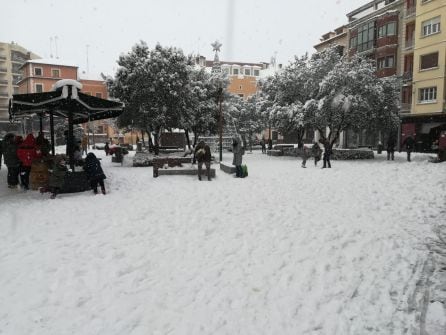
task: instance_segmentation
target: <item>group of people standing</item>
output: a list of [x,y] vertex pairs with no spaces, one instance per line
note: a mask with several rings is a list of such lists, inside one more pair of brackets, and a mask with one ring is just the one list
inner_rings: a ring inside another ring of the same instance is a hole
[[[0,144],[0,169],[1,167],[2,155],[8,170],[7,179],[8,187],[12,189],[16,188],[20,185],[24,190],[30,189],[30,175],[33,162],[38,161],[47,162],[50,173],[47,187],[43,187],[43,192],[48,191],[52,193],[52,198],[55,198],[62,189],[66,174],[68,170],[66,164],[66,155],[62,155],[50,156],[50,143],[41,132],[36,139],[32,133],[28,134],[25,139],[12,133],[8,133],[4,137]],[[88,153],[84,161],[82,158],[82,154],[87,152],[85,143],[81,143],[82,149],[82,153],[79,147],[75,148],[74,156],[76,164],[82,162],[83,169],[87,174],[89,180],[94,193],[98,193],[98,184],[105,195],[104,179],[106,179],[99,160],[92,152]]]
[[[3,139],[1,147],[1,151],[4,157],[4,161],[8,171],[7,182],[9,188],[16,188],[19,184],[19,176],[20,178],[20,184],[24,190],[29,190],[29,179],[32,163],[34,160],[48,156],[50,151],[50,145],[41,132],[36,139],[33,134],[28,134],[24,141],[21,136],[17,136],[12,133],[7,133]],[[1,157],[0,159],[0,166],[1,164]]]
[[[322,168],[331,168],[331,161],[330,161],[332,153],[332,149],[330,144],[328,140],[324,139],[320,139],[319,141],[315,141],[311,147],[312,148],[308,148],[303,145],[302,152],[302,168],[306,168],[306,162],[309,156],[314,157],[314,163],[317,167],[317,163],[323,158],[323,164]],[[322,151],[320,144],[324,149]]]

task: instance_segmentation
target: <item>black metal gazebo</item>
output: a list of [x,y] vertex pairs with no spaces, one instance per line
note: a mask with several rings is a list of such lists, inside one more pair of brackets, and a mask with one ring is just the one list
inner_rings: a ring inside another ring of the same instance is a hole
[[9,111],[10,121],[20,118],[36,115],[40,118],[40,131],[42,131],[42,122],[43,118],[49,117],[50,121],[50,127],[52,154],[55,155],[54,140],[54,117],[60,117],[68,120],[68,127],[67,150],[69,157],[70,167],[74,170],[74,146],[73,125],[96,120],[112,118],[119,116],[123,110],[123,104],[119,102],[107,100],[81,93],[82,84],[74,80],[65,79],[57,82],[53,87],[53,91],[49,92],[26,94],[16,94],[10,99],[9,106]]

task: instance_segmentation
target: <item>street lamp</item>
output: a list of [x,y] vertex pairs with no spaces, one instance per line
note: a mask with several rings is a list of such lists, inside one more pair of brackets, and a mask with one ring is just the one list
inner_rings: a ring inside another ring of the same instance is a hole
[[218,90],[219,98],[219,157],[220,163],[222,160],[222,146],[223,128],[223,119],[222,108],[223,92],[223,88],[221,87],[219,87],[219,92]]

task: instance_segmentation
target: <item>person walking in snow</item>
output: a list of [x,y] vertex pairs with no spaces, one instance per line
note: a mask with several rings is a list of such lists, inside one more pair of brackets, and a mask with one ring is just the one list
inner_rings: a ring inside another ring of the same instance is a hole
[[411,162],[411,153],[414,149],[415,145],[415,141],[413,137],[411,136],[410,136],[406,138],[403,143],[403,147],[404,145],[406,150],[407,156],[407,161],[410,162]]
[[394,160],[394,155],[396,143],[396,140],[394,135],[390,135],[387,141],[386,146],[387,156],[387,160]]
[[98,192],[97,188],[99,183],[101,187],[102,194],[106,194],[105,186],[104,181],[106,177],[101,166],[100,162],[92,152],[88,153],[84,163],[84,169],[86,172],[90,181],[91,187],[96,195]]
[[332,150],[329,142],[326,138],[325,140],[321,139],[320,142],[324,147],[323,158],[323,167],[321,168],[326,168],[328,164],[328,168],[331,168],[330,157],[331,159]]
[[110,151],[109,143],[107,142],[106,141],[104,148],[104,152],[105,151],[107,157],[109,155]]
[[201,180],[202,169],[203,163],[205,164],[207,175],[208,180],[210,181],[211,179],[210,175],[211,153],[210,148],[204,141],[200,141],[196,147],[195,148],[195,157],[198,163],[198,179]]
[[3,151],[2,144],[3,146],[3,141],[0,137],[0,169],[1,171],[2,161]]
[[262,138],[260,142],[261,148],[263,154],[266,153],[266,142],[264,138]]
[[7,133],[3,139],[2,148],[5,164],[8,170],[7,180],[9,188],[16,188],[19,182],[18,178],[20,166],[20,161],[17,155],[17,144],[15,135],[11,133]]
[[239,136],[235,135],[234,135],[232,139],[233,160],[233,165],[235,165],[236,171],[236,176],[237,178],[241,178],[243,177],[242,166],[241,168],[242,162],[242,158],[244,154],[244,149],[242,146],[241,140]]
[[29,133],[25,139],[19,146],[17,150],[17,155],[21,162],[20,173],[20,179],[21,185],[25,190],[29,190],[29,177],[30,175],[32,162],[39,157],[36,147],[36,141],[32,133]]
[[301,166],[302,168],[306,168],[306,162],[309,155],[309,149],[304,145],[302,148],[302,162]]
[[311,149],[311,154],[314,158],[314,163],[316,167],[318,162],[319,161],[321,160],[322,150],[319,145],[315,140],[314,142]]

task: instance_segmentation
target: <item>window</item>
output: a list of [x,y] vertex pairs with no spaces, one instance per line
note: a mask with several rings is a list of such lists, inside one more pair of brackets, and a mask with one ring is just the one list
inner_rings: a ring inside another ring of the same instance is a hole
[[428,88],[424,88],[420,89],[419,94],[419,101],[420,103],[427,102],[434,102],[436,101],[437,93],[437,87],[430,87]]
[[239,69],[233,69],[233,75],[238,75],[239,73]]
[[440,31],[440,17],[437,17],[430,20],[422,22],[422,34],[423,36],[427,36],[441,32]]
[[241,86],[240,84],[239,89],[242,90],[242,85]]
[[244,96],[244,94],[238,94],[239,97],[243,98]]
[[357,36],[353,37],[350,40],[350,48],[356,48],[357,46]]
[[433,53],[421,56],[420,65],[420,70],[422,70],[434,68],[438,67],[438,52],[434,53]]
[[250,76],[251,74],[251,73],[250,69],[245,69],[244,72],[245,75]]
[[387,36],[392,36],[396,35],[396,22],[391,22],[379,27],[378,32],[378,37],[381,38]]
[[99,93],[99,92],[94,95],[98,98],[102,98],[102,93]]
[[37,76],[42,76],[43,71],[42,68],[40,68],[36,67],[35,69],[34,67],[34,75]]
[[371,22],[369,23],[364,25],[358,28],[357,44],[357,48],[358,52],[365,51],[373,48],[375,44],[374,42],[375,38],[375,22]]
[[380,57],[377,61],[377,67],[379,71],[379,69],[388,68],[393,68],[395,65],[394,59],[395,61],[395,59],[393,55],[389,56],[388,56],[381,58]]
[[254,76],[259,76],[259,72],[260,74],[259,70],[255,69],[254,72]]
[[60,78],[60,70],[58,69],[53,69],[51,70],[52,76],[52,77],[56,78]]
[[36,82],[35,87],[35,93],[42,93],[43,91],[43,84],[37,84]]

